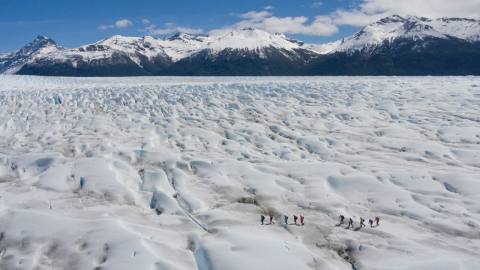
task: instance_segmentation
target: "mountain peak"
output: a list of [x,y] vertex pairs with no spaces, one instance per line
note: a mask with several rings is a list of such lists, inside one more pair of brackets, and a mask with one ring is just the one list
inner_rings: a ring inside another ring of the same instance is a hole
[[57,43],[52,39],[42,35],[38,35],[30,42],[20,49],[14,52],[4,56],[6,58],[0,61],[0,73],[12,74],[17,72],[23,65],[29,61],[34,57],[42,52],[53,51],[58,49]]
[[97,44],[104,44],[102,45],[114,44],[129,43],[133,41],[137,41],[141,38],[137,37],[132,37],[120,35],[115,35],[108,38],[98,41]]
[[238,31],[250,32],[257,31],[261,31],[265,32],[266,31],[253,27],[246,27],[238,29]]
[[383,18],[374,23],[375,24],[380,24],[397,23],[404,22],[405,20],[406,19],[399,15],[394,14],[396,15],[393,15],[386,17]]
[[220,31],[210,36],[208,42],[208,48],[215,51],[222,50],[226,48],[235,49],[245,49],[254,50],[267,47],[274,47],[289,50],[299,48],[300,46],[297,42],[293,42],[285,37],[283,34],[273,34],[261,29],[249,27],[245,28]]
[[33,39],[36,40],[50,40],[50,38],[46,36],[42,35],[38,35]]
[[203,35],[193,34],[182,32],[178,32],[176,33],[167,39],[168,40],[172,41],[177,40],[193,40],[198,41],[202,39]]
[[57,43],[52,39],[43,35],[38,35],[28,44],[33,45],[45,46],[48,45],[56,45]]
[[276,35],[262,29],[253,27],[245,27],[243,28],[235,29],[231,30],[231,33],[257,33],[267,35]]
[[272,33],[265,30],[258,28],[250,27],[246,27],[244,28],[232,29],[228,30],[220,31],[210,36],[213,38],[226,37],[228,36],[233,37],[240,37],[253,38],[260,39],[261,41],[262,38],[275,39],[279,38],[280,39],[288,40],[288,39],[284,34],[280,33]]
[[57,47],[57,43],[52,39],[42,35],[39,35],[29,43],[18,51],[22,54],[30,54],[39,50],[43,48],[50,47]]

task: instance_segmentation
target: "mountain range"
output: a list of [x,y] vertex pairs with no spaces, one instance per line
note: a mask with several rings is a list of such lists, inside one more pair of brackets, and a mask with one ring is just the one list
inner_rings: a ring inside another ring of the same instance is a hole
[[282,34],[272,34],[259,29],[249,28],[224,31],[210,35],[195,35],[179,33],[169,38],[160,39],[149,36],[139,37],[116,36],[76,48],[64,48],[51,39],[40,35],[18,51],[0,54],[0,73],[57,76],[96,76],[201,75],[241,76],[248,75],[480,75],[480,21],[466,18],[442,18],[434,19],[393,15],[368,25],[353,35],[332,43],[322,44],[307,44],[297,40],[290,39]]

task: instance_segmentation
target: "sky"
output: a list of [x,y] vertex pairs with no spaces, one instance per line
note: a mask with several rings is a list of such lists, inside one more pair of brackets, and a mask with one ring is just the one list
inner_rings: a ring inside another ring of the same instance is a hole
[[281,32],[290,37],[311,43],[322,43],[336,40],[356,32],[364,25],[393,14],[432,17],[457,17],[480,18],[480,0],[314,0],[225,0],[221,1],[203,0],[131,0],[0,0],[0,52],[7,52],[17,50],[38,35],[48,36],[64,47],[75,47],[94,42],[117,34],[131,36],[141,36],[148,35],[163,37],[179,32],[206,34],[221,30],[248,27],[255,27],[271,32]]

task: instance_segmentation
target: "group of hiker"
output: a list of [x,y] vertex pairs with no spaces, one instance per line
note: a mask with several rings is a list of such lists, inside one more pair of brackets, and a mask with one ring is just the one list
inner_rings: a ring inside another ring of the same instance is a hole
[[[302,225],[302,227],[305,223],[304,222],[305,218],[303,214],[298,215],[300,216],[294,215],[293,214],[294,225]],[[261,215],[260,219],[261,225],[270,225],[275,224],[273,215],[269,215],[269,223],[265,223],[266,218],[265,215]],[[379,223],[380,219],[378,216],[373,219],[369,219],[368,221],[371,228],[373,228],[375,223],[375,227],[379,226]],[[352,218],[350,217],[348,221],[348,223],[346,229],[349,229],[354,227],[354,222]],[[345,217],[344,215],[340,215],[340,223],[336,225],[338,226],[342,226],[341,225],[345,224]],[[365,222],[366,220],[362,217],[360,217],[360,225],[358,228],[366,227]],[[284,223],[285,225],[289,225],[288,221],[289,217],[290,216],[284,215]],[[301,223],[297,223],[299,218]]]
[[[379,223],[380,219],[378,216],[373,219],[374,220],[370,219],[368,220],[369,222],[370,227],[373,228],[375,222],[375,227],[379,226]],[[354,222],[352,218],[350,216],[346,229],[352,228],[354,227],[353,222]],[[359,228],[366,227],[365,222],[366,221],[364,218],[360,217],[360,224]],[[339,226],[344,224],[345,218],[343,215],[340,215],[340,223],[337,225]]]
[[[293,214],[294,225],[302,225],[302,227],[305,223],[304,222],[305,218],[303,214],[298,215],[300,216],[294,215]],[[265,219],[267,218],[263,215],[261,215],[261,220],[260,218],[261,224],[262,225],[270,225],[275,224],[273,219],[273,215],[269,215],[269,223],[265,224]],[[285,225],[289,225],[288,222],[289,216],[285,215],[284,216],[284,223]],[[300,223],[296,223],[298,222],[298,219],[300,219]]]

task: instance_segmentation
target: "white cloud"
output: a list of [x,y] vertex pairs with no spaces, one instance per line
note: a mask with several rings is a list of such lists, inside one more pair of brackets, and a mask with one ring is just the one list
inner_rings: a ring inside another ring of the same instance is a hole
[[115,27],[120,28],[125,28],[133,25],[133,24],[130,20],[126,19],[121,19],[123,20],[119,20],[115,22]]
[[133,24],[134,23],[127,19],[122,19],[117,21],[112,24],[106,25],[101,25],[98,27],[100,30],[104,30],[116,28],[120,29],[121,28],[126,28],[132,26]]
[[274,8],[274,6],[270,5],[266,6],[265,5],[264,10],[273,10]]
[[333,13],[330,16],[335,25],[348,25],[352,26],[361,27],[378,20],[389,15],[384,13],[374,14],[367,14],[358,10],[347,11],[345,10],[338,10]]
[[396,1],[392,0],[364,0],[360,7],[363,12],[370,14],[386,13],[404,15],[410,15],[430,17],[434,18],[441,17],[480,17],[480,0],[474,0],[409,0]]
[[222,29],[216,29],[210,32],[224,31],[226,29],[239,29],[249,27],[261,29],[273,33],[298,34],[321,36],[330,35],[338,31],[338,28],[334,25],[332,20],[327,16],[318,16],[311,20],[307,17],[303,16],[290,17],[292,16],[284,17],[276,17],[271,12],[264,10],[260,11],[252,11],[241,14],[237,17],[243,19],[233,25]]
[[318,16],[310,23],[308,18],[303,16],[299,16],[297,17],[285,17],[281,18],[277,17],[271,17],[267,18],[262,22],[261,27],[269,31],[274,32],[293,34],[318,35],[318,36],[325,35],[330,35],[338,31],[338,29],[327,16]]
[[480,18],[480,1],[478,0],[417,0],[363,0],[357,7],[347,10],[338,9],[330,15],[335,24],[340,25],[362,26],[375,21],[383,17],[395,14],[406,16],[410,15],[414,16],[434,18],[443,17],[457,17]]
[[267,11],[249,11],[251,12],[244,13],[239,15],[238,17],[252,21],[260,21],[264,19],[272,16],[272,13],[271,13]]
[[152,24],[149,20],[145,19],[144,19],[143,23],[147,26],[142,30],[150,35],[156,36],[161,35],[165,35],[177,33],[177,32],[193,34],[199,34],[203,33],[203,30],[199,28],[195,28],[185,27],[179,26],[174,23],[165,23],[162,27],[158,27],[154,24]]

